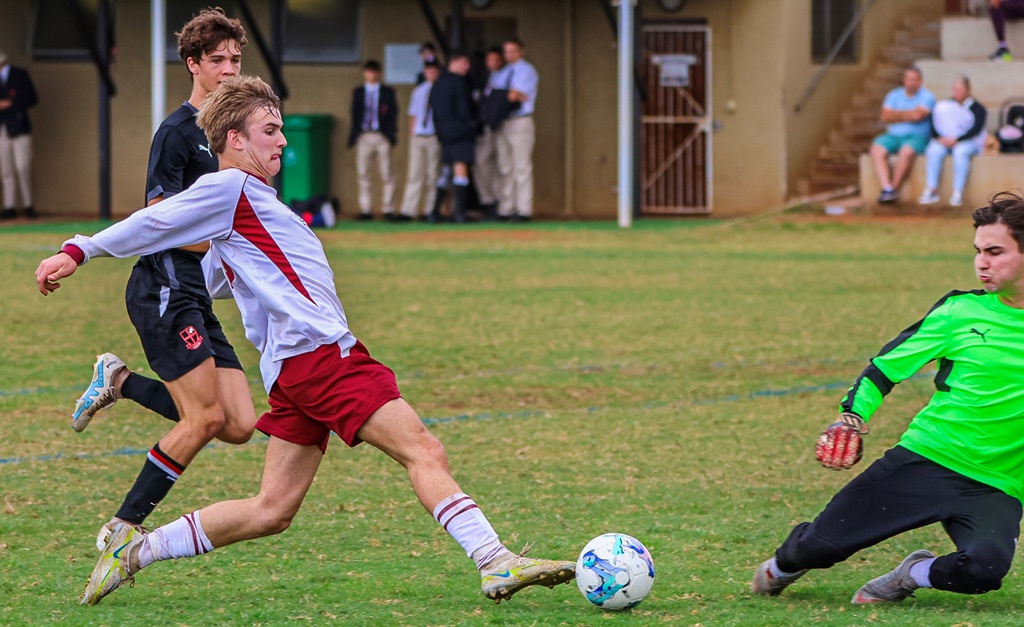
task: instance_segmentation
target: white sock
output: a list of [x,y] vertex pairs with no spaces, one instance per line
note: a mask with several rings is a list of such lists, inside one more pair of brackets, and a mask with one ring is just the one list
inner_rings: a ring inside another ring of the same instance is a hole
[[775,578],[786,577],[795,575],[797,573],[789,573],[784,571],[779,568],[776,559],[772,558],[769,565],[769,573]]
[[453,183],[457,186],[468,186],[470,181],[469,177],[455,176],[453,179]]
[[465,493],[456,493],[444,499],[434,508],[433,515],[435,519],[462,547],[470,558],[474,560],[478,569],[480,569],[505,549],[493,528],[475,502]]
[[157,529],[146,536],[140,548],[138,556],[140,567],[145,567],[157,561],[190,557],[207,553],[213,550],[213,546],[203,530],[200,522],[199,511],[189,514]]
[[910,575],[914,580],[918,587],[923,588],[931,588],[930,575],[930,569],[936,558],[929,558],[913,564],[910,570]]

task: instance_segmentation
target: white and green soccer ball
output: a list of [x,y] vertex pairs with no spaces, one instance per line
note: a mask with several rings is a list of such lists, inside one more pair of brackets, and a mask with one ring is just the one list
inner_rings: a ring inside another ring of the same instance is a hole
[[576,563],[576,582],[581,592],[588,601],[605,610],[625,610],[635,607],[649,594],[656,576],[652,557],[644,545],[634,537],[619,533],[607,533],[593,539],[583,549]]

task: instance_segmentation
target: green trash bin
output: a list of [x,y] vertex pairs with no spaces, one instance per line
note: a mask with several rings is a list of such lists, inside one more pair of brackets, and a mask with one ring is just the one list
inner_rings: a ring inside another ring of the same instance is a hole
[[329,196],[331,131],[333,126],[333,117],[328,114],[295,114],[283,116],[284,132],[288,142],[282,156],[280,191],[282,201],[287,204],[297,201],[304,201],[319,196]]

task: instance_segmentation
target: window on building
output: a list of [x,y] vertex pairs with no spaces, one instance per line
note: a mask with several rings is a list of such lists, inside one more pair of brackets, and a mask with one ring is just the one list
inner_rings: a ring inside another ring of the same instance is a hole
[[337,0],[330,2],[319,0],[288,0],[286,4],[284,48],[283,55],[285,62],[311,63],[355,63],[361,60],[360,25],[360,0]]
[[[90,41],[95,41],[97,34],[97,0],[36,0],[31,41],[32,55],[34,59],[49,60],[88,60]],[[113,11],[111,7],[108,32],[113,36]]]
[[[286,0],[284,15],[283,61],[287,63],[355,63],[361,61],[360,26],[360,0]],[[167,3],[166,29],[167,35],[167,61],[178,61],[176,32],[202,9],[211,6],[210,0],[175,0]],[[258,3],[252,2],[251,6],[259,28],[267,42],[271,46],[273,28],[271,3]],[[258,54],[252,32],[253,26],[246,23],[236,3],[228,0],[211,4],[222,6],[228,16],[243,20],[249,43],[246,54]]]
[[[845,30],[855,17],[859,7],[860,0],[812,0],[812,58],[814,62],[822,62],[827,58]],[[858,59],[858,27],[839,49],[834,62],[843,63],[855,63]]]

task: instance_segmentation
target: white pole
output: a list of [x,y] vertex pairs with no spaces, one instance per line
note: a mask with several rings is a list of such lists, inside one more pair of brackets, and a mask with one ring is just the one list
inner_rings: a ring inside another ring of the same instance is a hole
[[633,101],[634,97],[633,36],[633,0],[619,0],[618,95],[619,118],[618,123],[618,225],[622,228],[630,228],[632,224],[633,204]]
[[151,121],[152,131],[154,135],[165,117],[164,113],[166,100],[166,76],[165,45],[166,34],[165,21],[165,0],[151,0]]

